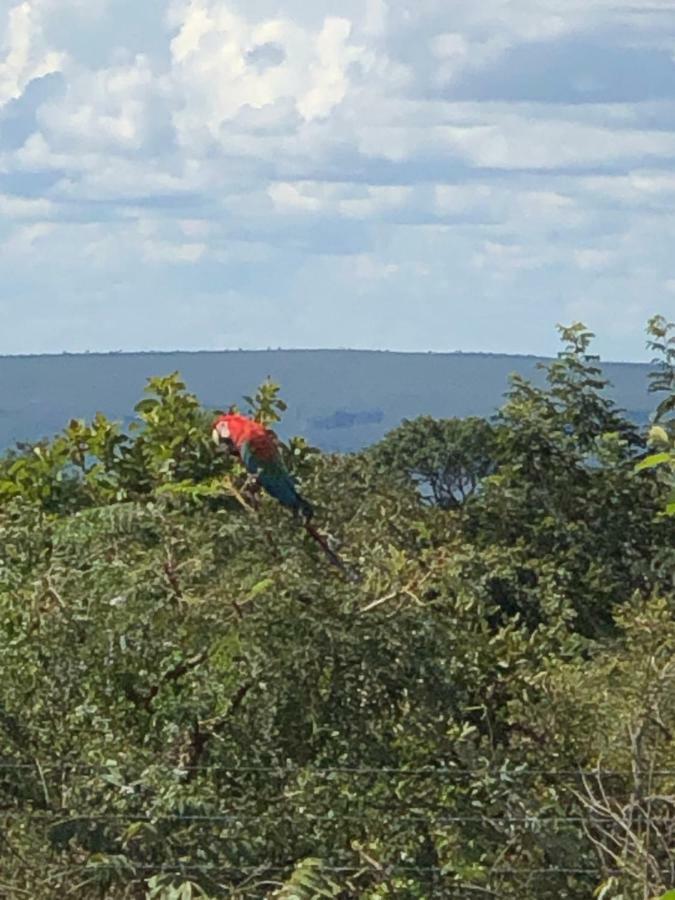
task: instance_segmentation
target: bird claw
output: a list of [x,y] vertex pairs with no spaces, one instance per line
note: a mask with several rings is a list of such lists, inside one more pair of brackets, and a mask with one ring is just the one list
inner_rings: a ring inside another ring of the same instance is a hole
[[257,510],[259,506],[259,496],[262,489],[257,477],[248,475],[241,491],[243,496],[247,498],[253,507],[253,508]]

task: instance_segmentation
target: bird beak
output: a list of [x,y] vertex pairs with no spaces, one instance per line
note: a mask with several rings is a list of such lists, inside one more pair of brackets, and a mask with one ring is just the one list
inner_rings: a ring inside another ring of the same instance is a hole
[[226,454],[233,452],[234,446],[230,436],[229,429],[226,423],[222,422],[212,429],[212,438],[218,452]]

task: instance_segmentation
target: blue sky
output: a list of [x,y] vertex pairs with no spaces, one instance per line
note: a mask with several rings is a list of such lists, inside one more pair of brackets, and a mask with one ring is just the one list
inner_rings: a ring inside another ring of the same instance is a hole
[[287,0],[3,0],[0,17],[0,353],[182,348],[337,347],[554,353],[558,347],[555,324],[582,320],[598,333],[597,348],[608,359],[644,359],[644,322],[656,311],[675,318],[675,0]]

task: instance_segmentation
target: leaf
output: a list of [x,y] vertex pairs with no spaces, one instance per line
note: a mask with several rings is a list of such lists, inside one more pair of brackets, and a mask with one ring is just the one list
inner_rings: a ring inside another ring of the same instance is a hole
[[648,440],[651,445],[656,444],[669,444],[669,435],[663,427],[658,425],[655,425],[650,428]]
[[143,832],[146,826],[145,822],[139,821],[141,822],[135,822],[130,825],[122,835],[122,841],[123,845],[127,845],[132,840]]
[[136,404],[134,408],[137,413],[141,414],[145,414],[150,412],[155,409],[159,406],[159,400],[152,398],[145,398],[140,401]]
[[249,600],[263,593],[275,584],[273,578],[265,578],[255,584],[249,593]]
[[670,453],[666,452],[660,452],[662,453],[653,454],[638,462],[635,466],[634,471],[638,472],[643,470],[652,468],[672,462],[672,457]]
[[597,900],[618,900],[615,894],[611,897],[612,893],[618,888],[616,877],[612,876],[607,880],[600,884],[593,894],[593,897]]
[[276,900],[314,900],[318,897],[331,898],[336,897],[340,892],[340,888],[326,876],[323,870],[324,864],[321,859],[307,858],[297,864],[293,873],[283,886],[273,895]]

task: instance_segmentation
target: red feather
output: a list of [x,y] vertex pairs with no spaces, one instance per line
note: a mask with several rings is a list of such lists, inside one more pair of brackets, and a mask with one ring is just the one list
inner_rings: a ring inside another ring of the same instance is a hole
[[249,418],[239,414],[228,414],[219,417],[214,424],[214,429],[219,430],[224,425],[237,450],[241,450],[243,444],[248,443],[253,453],[263,461],[270,461],[276,459],[278,452],[277,440],[274,433],[261,424]]

